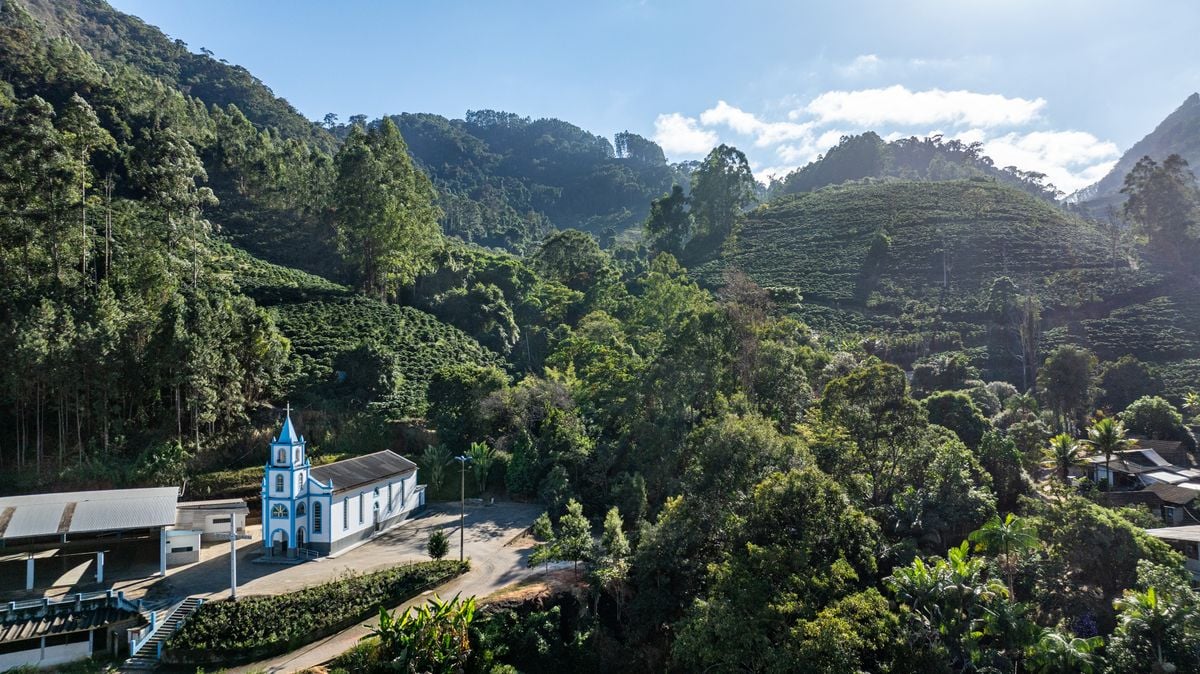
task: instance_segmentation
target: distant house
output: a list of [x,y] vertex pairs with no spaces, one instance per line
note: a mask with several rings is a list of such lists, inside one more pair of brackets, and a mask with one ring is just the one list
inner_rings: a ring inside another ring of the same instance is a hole
[[1146,533],[1166,542],[1185,556],[1185,566],[1191,573],[1195,581],[1200,582],[1200,525],[1192,525],[1190,526],[1171,527],[1146,530]]
[[1167,526],[1178,526],[1186,524],[1200,524],[1200,489],[1185,485],[1154,484],[1145,490],[1156,495],[1160,501],[1160,513]]
[[1137,439],[1135,448],[1114,453],[1107,462],[1103,455],[1094,455],[1087,458],[1087,470],[1089,478],[1098,483],[1106,483],[1116,490],[1136,490],[1156,484],[1185,485],[1200,490],[1200,468],[1196,467],[1182,442]]
[[1103,500],[1111,506],[1145,505],[1161,517],[1168,527],[1200,523],[1200,470],[1182,442],[1136,438],[1136,447],[1112,454],[1106,469],[1104,455],[1094,455],[1087,458],[1087,471],[1090,478],[1099,483],[1108,483],[1110,487]]
[[1145,506],[1162,519],[1166,526],[1177,526],[1193,524],[1200,524],[1200,490],[1186,486],[1157,483],[1140,490],[1124,491],[1111,491],[1102,495],[1102,502],[1110,507],[1133,506]]

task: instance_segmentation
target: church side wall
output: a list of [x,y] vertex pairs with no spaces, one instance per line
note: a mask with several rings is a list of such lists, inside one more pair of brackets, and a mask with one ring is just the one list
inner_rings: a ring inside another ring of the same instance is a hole
[[[406,477],[380,481],[336,495],[331,510],[334,514],[330,530],[332,538],[329,552],[335,552],[371,536],[376,532],[404,521],[419,504],[415,491],[416,485],[416,473]],[[388,484],[392,485],[392,499],[388,499]],[[376,504],[378,504],[378,527],[376,527]],[[361,524],[359,518],[360,506],[362,514]],[[343,514],[348,508],[348,518]]]

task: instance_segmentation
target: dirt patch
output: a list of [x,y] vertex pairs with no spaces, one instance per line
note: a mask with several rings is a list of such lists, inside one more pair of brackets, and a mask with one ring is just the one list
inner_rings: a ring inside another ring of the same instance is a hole
[[516,607],[530,604],[535,605],[551,603],[552,598],[564,594],[576,594],[585,590],[587,584],[572,569],[556,569],[541,574],[529,580],[502,588],[480,600],[480,605],[495,609]]

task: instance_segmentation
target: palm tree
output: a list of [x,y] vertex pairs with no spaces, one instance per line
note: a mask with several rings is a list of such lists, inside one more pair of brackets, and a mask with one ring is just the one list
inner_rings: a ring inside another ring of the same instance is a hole
[[1126,433],[1124,425],[1112,417],[1105,417],[1094,423],[1088,430],[1088,438],[1080,442],[1085,445],[1090,447],[1097,453],[1103,454],[1105,458],[1105,467],[1108,485],[1112,487],[1113,481],[1112,474],[1109,468],[1111,456],[1116,453],[1131,447],[1134,443],[1125,437]]
[[1042,632],[1039,641],[1033,648],[1029,661],[1030,671],[1040,674],[1093,674],[1102,662],[1098,652],[1104,640],[1100,637],[1081,638],[1047,627]]
[[1036,530],[1025,520],[1017,517],[1009,512],[1003,521],[998,516],[994,516],[979,529],[971,533],[968,538],[971,542],[976,544],[976,548],[1001,557],[1001,564],[1006,574],[1009,597],[1013,596],[1014,587],[1013,578],[1015,571],[1015,562],[1014,557],[1016,552],[1033,547],[1038,541]]
[[1118,612],[1118,629],[1128,634],[1145,634],[1149,637],[1151,649],[1156,657],[1155,672],[1174,672],[1178,667],[1165,661],[1163,655],[1163,647],[1168,631],[1171,627],[1196,621],[1200,616],[1200,609],[1187,603],[1172,602],[1166,597],[1157,593],[1153,586],[1144,591],[1127,590],[1122,598],[1115,600],[1114,605]]
[[1068,484],[1070,471],[1072,467],[1083,465],[1085,461],[1080,443],[1066,433],[1060,433],[1050,439],[1048,448],[1043,449],[1043,466],[1052,470],[1058,474],[1063,484]]
[[1190,391],[1185,394],[1183,405],[1185,411],[1186,411],[1194,417],[1200,416],[1200,394],[1194,391]]
[[495,460],[495,449],[484,442],[473,442],[470,447],[467,453],[471,459],[474,475],[481,495],[485,489],[487,478],[490,470]]
[[431,491],[434,495],[439,492],[445,478],[445,468],[452,459],[450,452],[440,444],[438,445],[430,445],[426,447],[421,457],[421,463],[427,477]]

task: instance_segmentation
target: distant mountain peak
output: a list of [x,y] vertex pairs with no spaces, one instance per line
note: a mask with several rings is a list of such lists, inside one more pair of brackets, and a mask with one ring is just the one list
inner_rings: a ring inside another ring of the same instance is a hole
[[1075,193],[1069,199],[1093,206],[1092,210],[1098,211],[1104,207],[1118,203],[1124,199],[1120,194],[1126,175],[1141,157],[1148,156],[1160,161],[1172,154],[1179,154],[1194,167],[1200,167],[1200,92],[1195,92],[1190,95],[1146,136],[1126,151],[1106,176],[1096,183]]

